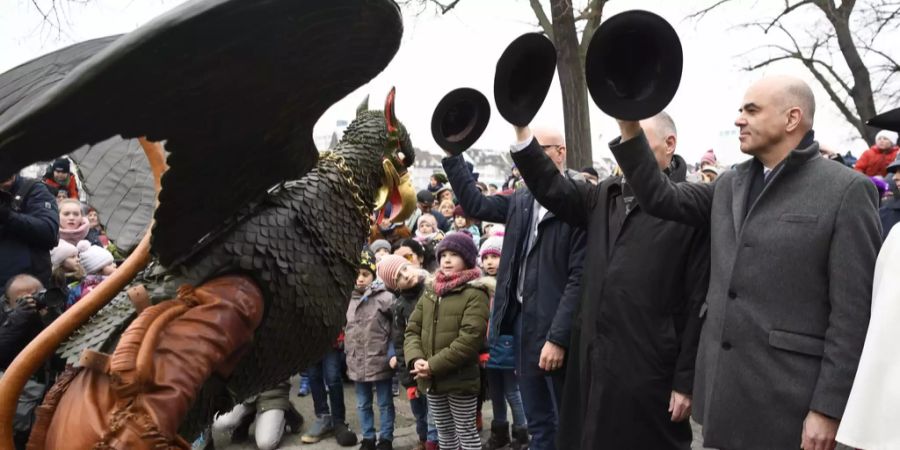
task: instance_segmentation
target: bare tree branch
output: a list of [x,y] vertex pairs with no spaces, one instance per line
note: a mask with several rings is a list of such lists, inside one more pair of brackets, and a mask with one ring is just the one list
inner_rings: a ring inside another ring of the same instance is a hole
[[529,0],[530,5],[536,16],[538,20],[540,26],[544,32],[551,40],[555,42],[552,24],[539,0]]
[[767,33],[775,24],[780,22],[781,18],[795,10],[800,7],[814,3],[814,0],[803,0],[793,5],[790,5],[788,0],[785,0],[785,6],[784,10],[771,20],[768,26],[766,27],[764,32]]
[[687,16],[687,19],[694,20],[700,20],[704,18],[707,14],[720,6],[731,1],[732,0],[719,0],[710,6]]

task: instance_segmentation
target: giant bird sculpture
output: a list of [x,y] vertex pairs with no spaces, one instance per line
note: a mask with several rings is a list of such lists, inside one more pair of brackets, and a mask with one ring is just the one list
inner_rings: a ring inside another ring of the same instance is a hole
[[[141,139],[155,173],[164,172],[152,229],[122,268],[50,326],[18,356],[0,382],[0,445],[11,449],[10,422],[17,395],[29,374],[68,336],[118,292],[147,261],[148,246],[167,273],[159,289],[173,298],[145,308],[121,335],[111,355],[87,349],[79,367],[67,370],[47,395],[29,444],[30,448],[184,448],[217,411],[228,410],[235,402],[275,385],[320,357],[340,330],[373,209],[391,204],[389,219],[400,221],[414,209],[415,198],[407,171],[415,156],[407,131],[395,118],[393,89],[382,112],[361,107],[337,147],[320,155],[312,142],[312,126],[327,107],[371,79],[387,65],[399,46],[402,26],[398,7],[390,0],[211,0],[190,2],[136,30],[103,45],[39,95],[16,95],[16,114],[0,123],[0,180],[34,161],[45,160],[116,135]],[[164,140],[169,156],[164,163],[159,142]]]

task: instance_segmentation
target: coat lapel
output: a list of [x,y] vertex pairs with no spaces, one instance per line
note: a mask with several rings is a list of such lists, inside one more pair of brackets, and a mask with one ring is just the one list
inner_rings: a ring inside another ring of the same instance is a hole
[[735,170],[735,175],[732,181],[733,184],[732,189],[732,204],[733,220],[735,236],[739,236],[745,217],[746,204],[750,186],[751,166],[749,161],[738,166]]

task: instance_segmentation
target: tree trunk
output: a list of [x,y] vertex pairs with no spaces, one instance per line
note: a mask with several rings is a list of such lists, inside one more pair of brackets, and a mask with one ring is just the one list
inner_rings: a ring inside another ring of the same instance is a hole
[[870,119],[876,115],[874,100],[869,71],[862,59],[853,41],[849,23],[849,17],[843,17],[837,16],[832,21],[840,50],[850,70],[854,84],[850,93],[860,121],[855,124],[862,138],[870,145],[874,144],[876,131],[864,124]]
[[557,51],[557,67],[562,94],[567,154],[567,167],[576,170],[592,165],[591,130],[584,68],[579,55],[579,42],[571,0],[550,0],[553,34],[552,34]]

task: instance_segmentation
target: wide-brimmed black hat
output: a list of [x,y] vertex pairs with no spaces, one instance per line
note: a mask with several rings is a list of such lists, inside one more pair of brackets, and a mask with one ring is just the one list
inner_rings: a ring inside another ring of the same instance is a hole
[[680,82],[683,60],[682,48],[677,34],[674,29],[665,19],[651,12],[640,10],[631,10],[612,16],[600,25],[592,37],[586,55],[585,66],[587,87],[593,100],[602,111],[615,118],[625,120],[641,120],[652,116],[663,110],[675,95]]
[[450,92],[443,97],[434,110],[431,123],[431,131],[434,139],[442,149],[454,155],[460,154],[473,145],[485,130],[490,118],[490,106],[488,101],[482,93],[472,88],[459,88]]
[[897,108],[878,115],[874,117],[867,122],[867,125],[873,127],[893,131],[900,132],[900,108]]
[[511,124],[522,127],[527,126],[542,105],[550,87],[556,67],[557,56],[555,47],[548,37],[539,33],[527,33],[514,40],[504,51],[497,63],[494,82],[494,98],[499,113]]

